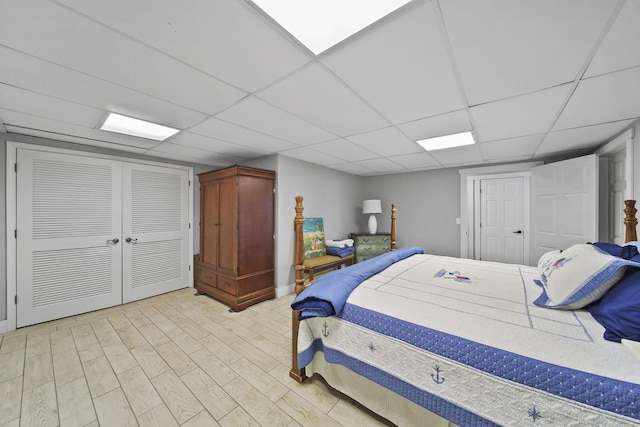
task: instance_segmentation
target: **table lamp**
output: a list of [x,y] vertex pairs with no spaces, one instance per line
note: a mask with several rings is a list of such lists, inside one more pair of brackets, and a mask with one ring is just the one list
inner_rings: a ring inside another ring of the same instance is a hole
[[377,230],[377,221],[375,215],[382,213],[381,202],[380,200],[365,200],[363,204],[363,214],[370,214],[368,222],[368,227],[370,234],[375,234]]

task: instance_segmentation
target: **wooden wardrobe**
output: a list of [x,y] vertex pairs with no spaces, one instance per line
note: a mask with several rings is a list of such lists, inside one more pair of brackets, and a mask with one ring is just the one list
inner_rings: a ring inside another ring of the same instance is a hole
[[252,304],[275,297],[274,280],[274,193],[275,171],[239,166],[234,166],[225,169],[199,174],[200,186],[200,256],[198,270],[198,279],[195,284],[198,293],[209,295],[228,305],[235,311],[240,311]]

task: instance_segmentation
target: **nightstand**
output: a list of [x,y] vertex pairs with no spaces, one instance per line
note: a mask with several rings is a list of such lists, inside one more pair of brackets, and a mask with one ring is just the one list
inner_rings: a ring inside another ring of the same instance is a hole
[[391,243],[391,237],[390,233],[378,233],[374,234],[366,233],[351,233],[348,237],[354,240],[355,254],[355,263],[360,262],[390,251]]

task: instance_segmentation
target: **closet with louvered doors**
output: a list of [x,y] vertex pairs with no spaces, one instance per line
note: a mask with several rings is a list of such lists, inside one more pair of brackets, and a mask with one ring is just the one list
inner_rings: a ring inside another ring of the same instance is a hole
[[17,226],[16,241],[16,289],[17,293],[16,326],[20,327],[113,306],[182,288],[189,286],[189,172],[189,168],[137,163],[108,158],[17,148],[16,189]]

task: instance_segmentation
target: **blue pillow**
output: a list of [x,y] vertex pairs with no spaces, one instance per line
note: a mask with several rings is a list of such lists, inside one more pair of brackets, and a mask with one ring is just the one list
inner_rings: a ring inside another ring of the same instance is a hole
[[613,243],[601,242],[596,242],[592,245],[614,256],[629,260],[639,255],[638,248],[633,245],[629,245],[621,246]]
[[604,339],[611,341],[620,342],[622,338],[635,341],[640,341],[640,269],[633,268],[629,270],[625,276],[599,300],[588,307],[589,312],[605,328]]

